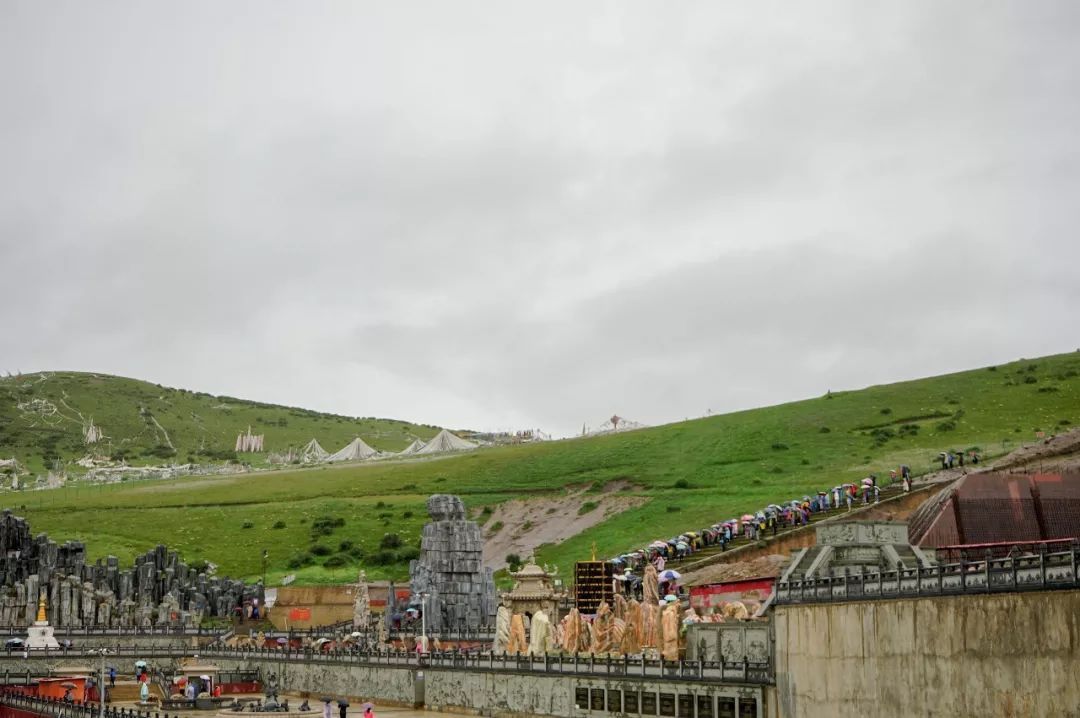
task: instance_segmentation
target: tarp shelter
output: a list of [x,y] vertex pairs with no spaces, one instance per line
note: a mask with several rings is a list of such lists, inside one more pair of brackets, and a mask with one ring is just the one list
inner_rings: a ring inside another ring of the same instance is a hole
[[397,454],[400,456],[406,456],[416,454],[425,446],[425,442],[419,439],[416,439],[407,447]]
[[318,462],[326,460],[330,455],[318,442],[314,437],[301,451],[301,461],[305,463]]
[[331,462],[347,461],[367,459],[378,453],[377,451],[364,442],[361,438],[357,437],[346,446],[337,452],[327,457],[326,461]]
[[448,452],[470,450],[476,448],[477,444],[464,440],[444,429],[432,439],[422,448],[414,452],[418,455],[423,455]]

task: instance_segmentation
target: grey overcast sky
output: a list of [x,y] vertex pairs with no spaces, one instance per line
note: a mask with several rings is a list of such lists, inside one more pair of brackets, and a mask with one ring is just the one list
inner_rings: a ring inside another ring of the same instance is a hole
[[1072,2],[487,2],[67,2],[3,0],[0,20],[0,371],[67,369],[115,373],[182,387],[363,416],[390,416],[457,427],[546,429],[560,436],[618,414],[651,424],[1080,347],[1080,42],[1080,3]]

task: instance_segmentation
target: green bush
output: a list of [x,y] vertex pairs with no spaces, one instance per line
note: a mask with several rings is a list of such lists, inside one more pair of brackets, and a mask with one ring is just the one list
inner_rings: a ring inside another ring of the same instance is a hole
[[323,566],[327,568],[336,568],[348,565],[349,561],[347,555],[337,554],[328,558],[323,562]]
[[394,549],[399,547],[403,544],[400,538],[396,533],[387,533],[381,538],[379,546],[383,549]]
[[489,528],[489,533],[492,534],[499,532],[504,526],[503,521],[497,521]]
[[370,557],[370,562],[375,565],[390,565],[397,562],[397,554],[393,551],[386,549],[381,549]]
[[327,546],[321,544],[317,544],[312,546],[310,550],[311,553],[316,556],[329,556],[333,551]]
[[353,541],[349,540],[344,540],[339,543],[339,550],[343,552],[347,552],[351,550],[354,545]]
[[287,564],[289,568],[296,569],[313,564],[314,562],[314,558],[310,552],[300,552],[293,555],[289,560]]
[[282,520],[277,520],[272,526],[273,529],[282,529],[286,528],[286,523]]
[[686,479],[678,479],[674,484],[674,488],[679,489],[686,489],[690,488],[690,482]]
[[666,512],[671,513],[679,512],[682,510],[681,506],[674,505],[670,505],[666,507]]
[[591,501],[587,501],[582,503],[578,510],[578,515],[583,515],[590,512],[594,510],[598,507],[598,503]]
[[253,522],[249,520],[245,520],[242,524],[242,529],[250,529],[254,526]]
[[772,450],[788,450],[789,446],[783,443],[776,442],[771,445]]
[[891,408],[886,407],[881,409],[880,412],[883,415],[888,415],[892,413],[892,412]]
[[398,560],[402,562],[406,562],[420,557],[420,549],[415,546],[405,546],[398,551],[397,554]]
[[522,564],[522,561],[519,555],[515,553],[511,553],[505,557],[505,561],[510,571],[513,572],[517,572]]

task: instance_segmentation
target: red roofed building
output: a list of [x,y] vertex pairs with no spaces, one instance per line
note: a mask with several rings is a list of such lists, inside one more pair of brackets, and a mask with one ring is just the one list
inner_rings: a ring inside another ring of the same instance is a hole
[[1056,474],[975,473],[964,476],[930,499],[913,514],[909,522],[909,537],[914,545],[927,548],[978,544],[1023,543],[1080,538],[1080,472]]

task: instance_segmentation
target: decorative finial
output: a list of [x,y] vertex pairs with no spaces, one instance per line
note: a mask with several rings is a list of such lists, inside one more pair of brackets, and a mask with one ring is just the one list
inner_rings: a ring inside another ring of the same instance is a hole
[[597,551],[596,542],[594,541],[591,546],[591,559],[594,563],[596,561]]
[[45,592],[40,593],[37,616],[36,620],[39,622],[47,622],[46,601]]

